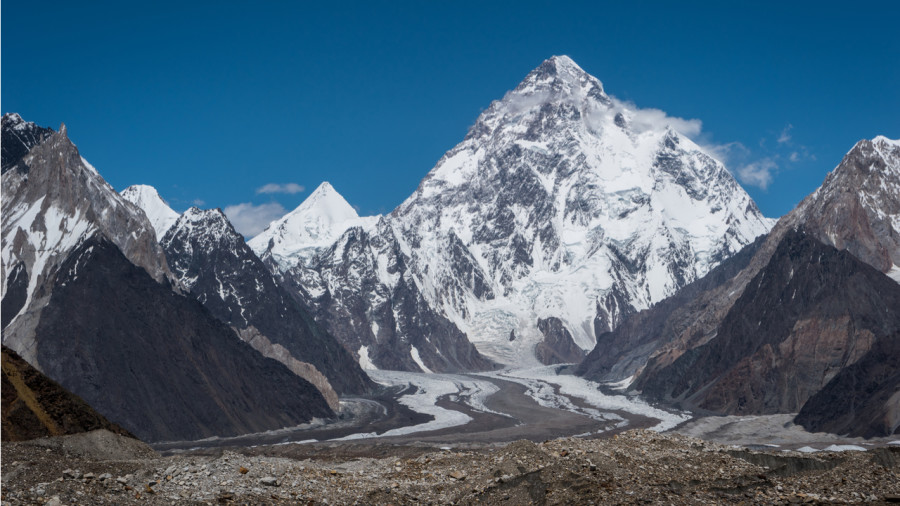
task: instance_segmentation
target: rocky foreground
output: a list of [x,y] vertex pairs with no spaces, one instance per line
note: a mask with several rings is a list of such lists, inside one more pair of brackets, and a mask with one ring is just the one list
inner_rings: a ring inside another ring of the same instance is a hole
[[363,442],[328,443],[219,450],[162,457],[143,444],[102,430],[85,434],[2,444],[2,504],[473,504],[604,504],[627,503],[709,504],[727,503],[873,503],[900,502],[900,447],[888,446],[861,452],[822,453],[760,452],[675,435],[639,430],[626,432],[610,439],[560,439],[538,443],[519,441],[503,445],[443,448]]

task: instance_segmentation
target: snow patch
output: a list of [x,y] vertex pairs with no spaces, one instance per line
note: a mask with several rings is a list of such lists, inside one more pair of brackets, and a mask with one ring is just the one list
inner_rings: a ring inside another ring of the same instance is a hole
[[377,368],[371,360],[370,361],[368,350],[368,346],[361,346],[358,351],[359,359],[360,366],[365,370],[377,370]]
[[418,349],[414,346],[411,345],[410,352],[411,356],[416,363],[422,370],[423,372],[428,373],[432,373],[432,371],[425,365],[420,356]]

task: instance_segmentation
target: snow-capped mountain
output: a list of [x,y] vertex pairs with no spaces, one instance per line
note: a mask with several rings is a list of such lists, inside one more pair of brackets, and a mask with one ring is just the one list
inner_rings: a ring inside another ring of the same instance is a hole
[[131,185],[120,193],[122,197],[143,210],[152,224],[156,234],[157,240],[161,240],[170,227],[175,223],[179,216],[159,195],[157,191],[154,187],[147,185]]
[[247,243],[260,258],[273,260],[281,271],[307,261],[318,252],[332,245],[340,235],[350,228],[355,227],[371,228],[381,216],[360,217],[352,206],[327,182],[323,182],[301,205],[281,218],[273,222],[262,232]]
[[[51,292],[50,288],[60,265],[75,248],[94,235],[103,235],[117,246],[130,261],[143,268],[158,281],[171,276],[161,248],[156,241],[152,226],[142,211],[120,196],[79,153],[75,146],[68,138],[64,124],[58,133],[23,122],[18,115],[7,114],[3,118],[3,142],[13,137],[22,143],[16,147],[12,143],[3,152],[2,201],[2,295],[4,299],[4,343],[34,365],[34,328]],[[13,297],[6,301],[7,292]]]
[[279,360],[295,373],[314,384],[323,394],[333,409],[338,409],[338,394],[361,394],[374,386],[347,351],[320,327],[298,302],[281,287],[259,258],[255,255],[221,210],[204,210],[189,208],[162,238],[161,242],[172,270],[179,282],[218,319],[233,327],[243,339],[265,356]]
[[[351,228],[331,247],[286,274],[337,336],[351,334],[332,327],[352,327],[357,336],[371,328],[368,335],[346,345],[365,361],[381,343],[385,325],[394,326],[386,335],[405,343],[428,331],[419,324],[399,325],[404,308],[423,308],[447,321],[489,358],[506,363],[535,361],[535,348],[543,342],[541,357],[555,357],[545,346],[562,347],[570,357],[572,345],[589,350],[595,343],[595,333],[615,327],[623,315],[652,305],[704,274],[772,226],[721,163],[654,115],[606,95],[601,83],[565,56],[547,59],[501,100],[495,102],[479,117],[463,141],[442,157],[410,198],[371,229]],[[429,362],[420,349],[406,346],[408,355],[417,352],[428,368],[441,369],[441,361]],[[396,287],[402,284],[414,300],[397,300]],[[378,320],[387,300],[394,321]],[[337,313],[364,322],[328,322]],[[554,317],[560,324],[538,324]],[[440,347],[428,356],[440,357]]]

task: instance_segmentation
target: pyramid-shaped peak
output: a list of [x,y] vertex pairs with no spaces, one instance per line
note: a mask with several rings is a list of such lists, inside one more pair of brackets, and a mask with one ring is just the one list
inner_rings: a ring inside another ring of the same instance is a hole
[[314,255],[317,251],[330,245],[349,228],[358,226],[370,227],[376,224],[380,216],[360,217],[355,209],[327,182],[323,182],[301,205],[281,218],[272,222],[263,232],[248,241],[248,245],[261,257],[271,255],[282,267],[287,268]]
[[318,212],[326,214],[333,218],[344,219],[357,218],[358,215],[356,211],[334,188],[328,181],[321,183],[300,206],[289,214],[303,213],[315,210]]
[[315,196],[321,196],[325,195],[334,194],[340,197],[340,195],[328,181],[324,181],[311,193],[310,197]]
[[566,55],[555,55],[544,61],[544,63],[551,65],[559,72],[585,73],[584,71],[573,59]]
[[569,57],[564,55],[553,56],[545,60],[526,77],[526,80],[532,79],[541,80],[552,80],[571,81],[578,82],[590,80],[599,82],[584,70],[573,60]]
[[[190,207],[180,216],[172,227],[176,235],[180,234],[199,235],[229,239],[230,238],[238,238],[243,241],[243,238],[235,229],[223,211],[219,208],[208,209],[204,210],[197,207]],[[170,239],[171,234],[165,236]]]
[[559,55],[550,57],[529,73],[525,78],[506,98],[525,97],[538,97],[549,100],[579,100],[590,98],[607,104],[610,100],[604,93],[602,83],[596,78],[586,72],[568,56]]

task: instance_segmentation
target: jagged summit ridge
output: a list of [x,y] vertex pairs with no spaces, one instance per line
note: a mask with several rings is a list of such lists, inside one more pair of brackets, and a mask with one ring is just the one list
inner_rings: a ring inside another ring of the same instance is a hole
[[[497,345],[497,334],[507,336],[512,330],[527,338],[514,345],[522,348],[511,353],[509,341],[499,341],[507,351],[489,351],[498,359],[520,356],[541,337],[533,328],[539,318],[561,317],[581,348],[593,346],[596,309],[599,302],[605,327],[614,325],[622,310],[648,307],[700,276],[772,226],[724,167],[692,141],[666,124],[649,122],[644,111],[613,100],[605,94],[599,81],[585,73],[568,59],[556,57],[546,61],[511,92],[480,116],[468,137],[440,160],[415,193],[390,216],[404,241],[414,245],[412,268],[420,278],[427,296],[485,351]],[[458,240],[469,253],[485,289],[462,285],[447,253]],[[611,297],[620,302],[600,302]]]
[[172,209],[160,196],[154,187],[147,185],[132,185],[125,189],[121,193],[122,197],[142,209],[150,220],[156,234],[158,241],[162,239],[168,229],[177,221],[179,214]]
[[285,269],[305,261],[322,249],[331,245],[347,229],[358,226],[369,227],[376,223],[380,216],[360,217],[352,206],[328,182],[324,182],[295,209],[278,220],[271,223],[263,232],[247,242],[257,255],[264,259],[272,259],[280,268]]

